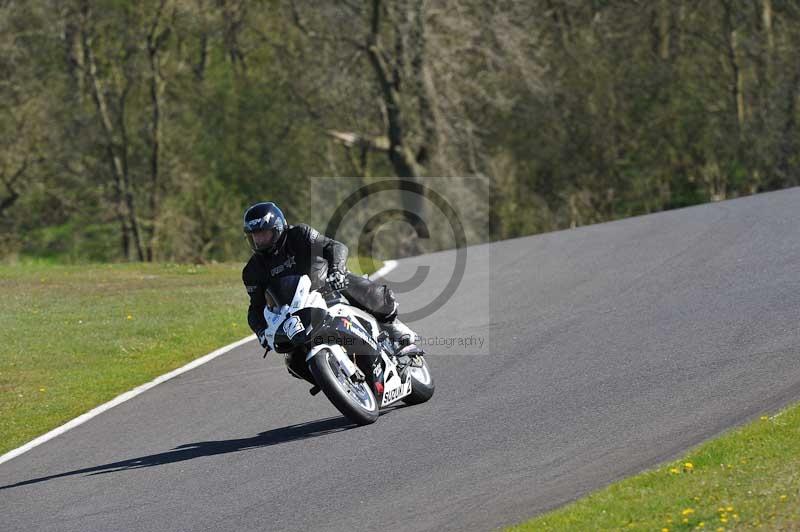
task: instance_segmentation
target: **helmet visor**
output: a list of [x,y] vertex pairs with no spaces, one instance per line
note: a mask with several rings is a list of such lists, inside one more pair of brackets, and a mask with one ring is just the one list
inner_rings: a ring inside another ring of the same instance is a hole
[[275,231],[272,229],[263,230],[254,232],[249,235],[254,249],[259,250],[268,250],[274,245],[275,235]]

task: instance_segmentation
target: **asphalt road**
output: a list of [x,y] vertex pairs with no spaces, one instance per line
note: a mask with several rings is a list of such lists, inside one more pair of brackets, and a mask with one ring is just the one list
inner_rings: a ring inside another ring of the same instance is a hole
[[[7,463],[0,465],[0,530],[6,531],[321,530],[485,530],[522,520],[671,457],[725,429],[800,398],[800,188],[468,249],[466,273],[455,295],[430,318],[413,324],[426,339],[438,391],[429,404],[390,410],[371,427],[348,426],[323,396],[309,397],[305,385],[289,376],[275,354],[264,361],[252,343],[164,384]],[[400,297],[406,309],[422,308],[450,279],[455,253],[445,252],[402,261],[389,280],[407,279],[419,264],[434,267],[422,286]]]

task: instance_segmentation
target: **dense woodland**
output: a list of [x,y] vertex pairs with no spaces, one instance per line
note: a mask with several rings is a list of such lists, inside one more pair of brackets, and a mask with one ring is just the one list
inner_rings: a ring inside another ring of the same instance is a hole
[[[391,176],[422,182],[441,176],[470,176],[483,184],[481,207],[487,230],[470,234],[473,240],[499,239],[582,225],[798,185],[799,177],[800,3],[795,0],[341,0],[326,2],[310,0],[0,0],[0,258],[40,257],[66,261],[204,261],[241,259],[247,252],[240,230],[242,208],[259,199],[277,200],[293,221],[315,221],[319,203],[336,200],[316,193],[315,176],[349,176],[363,184]],[[402,255],[448,245],[434,240],[415,244],[410,230],[383,244],[384,253]]]

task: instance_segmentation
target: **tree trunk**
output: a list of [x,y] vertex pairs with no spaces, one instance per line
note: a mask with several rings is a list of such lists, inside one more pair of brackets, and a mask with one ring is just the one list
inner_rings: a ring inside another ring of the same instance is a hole
[[151,53],[150,60],[151,72],[152,76],[150,90],[151,103],[152,107],[150,165],[150,184],[151,188],[149,202],[151,221],[150,237],[148,240],[146,252],[148,263],[154,260],[154,247],[157,237],[158,217],[160,198],[159,165],[161,134],[160,124],[161,106],[156,68],[155,64],[156,60]]
[[670,56],[670,42],[671,8],[671,0],[660,0],[658,15],[659,37],[659,55],[662,60],[667,61]]
[[732,5],[727,1],[722,2],[724,13],[724,26],[726,35],[727,53],[727,58],[731,68],[732,76],[730,84],[730,88],[733,104],[736,110],[739,138],[741,139],[743,134],[745,117],[744,100],[743,89],[744,91],[744,82],[738,55],[738,33],[733,24]]
[[774,50],[774,37],[772,20],[773,20],[772,0],[762,0],[762,23],[766,36],[766,40],[768,55],[771,56]]
[[[386,110],[387,124],[387,135],[389,142],[388,156],[396,176],[417,183],[426,171],[416,156],[425,156],[425,145],[415,152],[408,143],[405,120],[401,110],[401,71],[396,68],[391,68],[387,62],[387,55],[380,42],[383,6],[380,0],[372,0],[371,25],[366,48],[369,61],[380,87],[383,104]],[[424,223],[424,196],[408,191],[401,191],[401,198],[406,220],[418,235],[426,234]],[[414,238],[407,251],[410,254],[417,254],[420,250],[418,239]],[[401,63],[405,58],[395,57],[395,64]],[[402,49],[395,48],[395,53],[402,53]]]
[[160,165],[161,135],[161,119],[163,83],[160,71],[160,52],[161,46],[168,35],[167,29],[157,35],[160,20],[166,1],[161,0],[146,40],[149,67],[150,71],[149,92],[151,102],[150,147],[150,192],[149,199],[150,221],[150,233],[146,247],[146,260],[151,263],[154,259],[154,249],[157,241],[161,192]]
[[118,204],[118,210],[124,221],[122,225],[124,231],[131,234],[122,237],[123,251],[128,257],[128,250],[126,242],[132,241],[137,259],[143,262],[144,256],[129,177],[127,173],[127,166],[117,150],[118,144],[120,150],[127,151],[127,142],[125,138],[118,142],[108,106],[104,89],[98,76],[96,60],[92,46],[92,39],[86,27],[88,16],[88,7],[84,11],[84,24],[82,30],[82,39],[92,96],[97,110],[106,140],[106,152],[114,181],[116,193],[115,197]]
[[5,177],[5,172],[0,176],[0,180],[6,188],[8,195],[0,200],[0,217],[2,217],[4,212],[16,203],[20,196],[18,189],[15,186],[18,181],[24,176],[28,168],[28,160],[26,159],[18,170],[17,170],[8,178]]

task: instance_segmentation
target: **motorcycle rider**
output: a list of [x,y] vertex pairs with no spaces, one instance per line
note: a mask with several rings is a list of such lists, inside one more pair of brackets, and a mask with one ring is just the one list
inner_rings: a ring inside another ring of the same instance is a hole
[[[242,272],[242,279],[250,299],[248,314],[249,326],[257,336],[260,343],[268,352],[271,348],[266,337],[267,324],[264,315],[270,279],[285,275],[308,275],[317,289],[325,280],[335,290],[340,291],[352,304],[372,314],[392,340],[404,344],[415,343],[417,335],[397,318],[398,305],[392,291],[386,286],[349,272],[346,265],[348,250],[347,246],[322,234],[305,224],[288,225],[282,212],[273,202],[260,202],[251,206],[245,211],[243,229],[253,253]],[[287,357],[286,362],[293,374],[305,377],[307,370],[302,363],[295,363]]]

